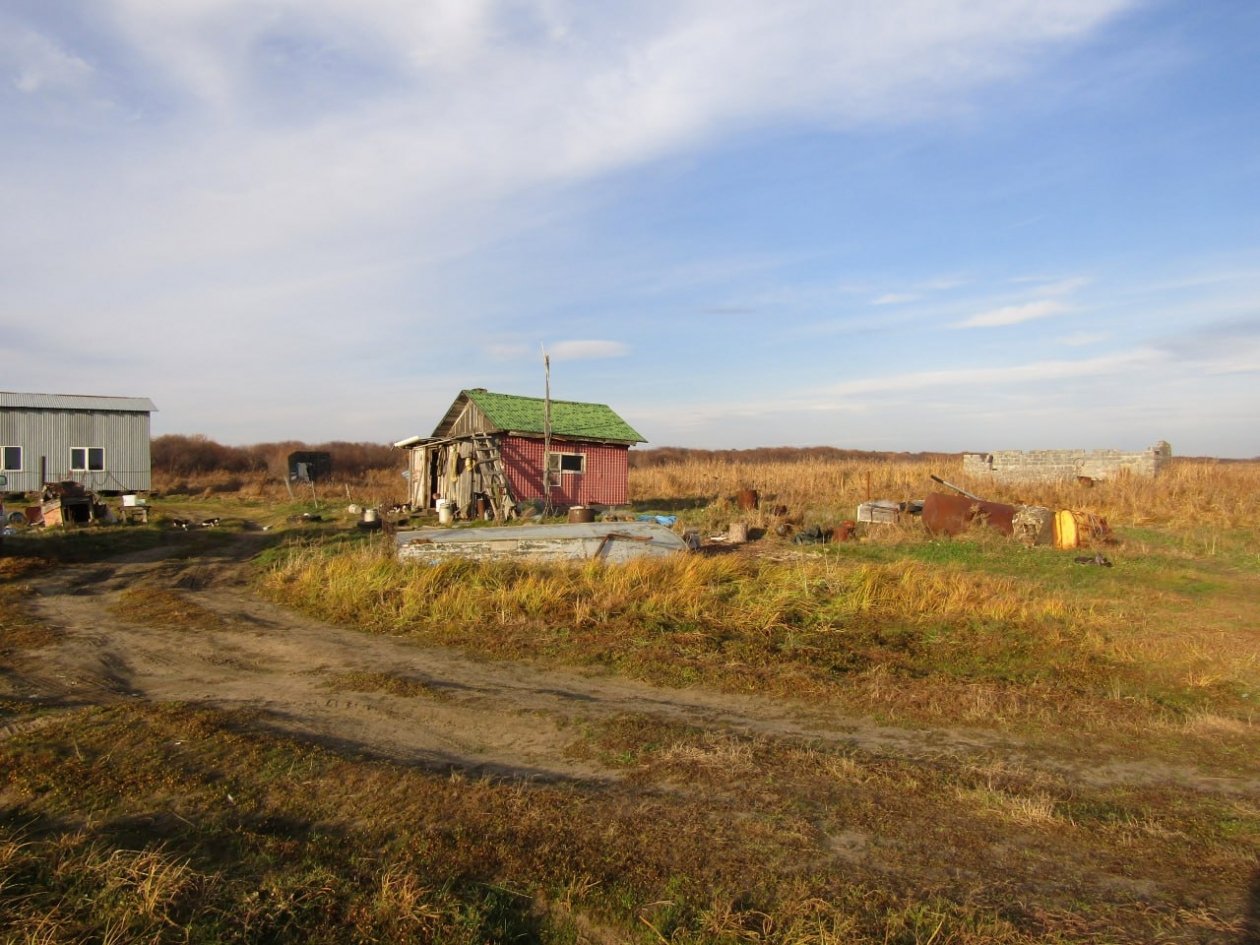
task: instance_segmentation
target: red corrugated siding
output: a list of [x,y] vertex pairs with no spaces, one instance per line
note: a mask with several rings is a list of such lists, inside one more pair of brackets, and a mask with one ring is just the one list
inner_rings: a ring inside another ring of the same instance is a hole
[[[627,503],[628,447],[605,444],[564,442],[553,444],[553,452],[583,453],[586,457],[584,473],[562,473],[559,484],[552,487],[552,501],[558,505],[598,504],[603,505],[622,505]],[[504,438],[501,449],[504,464],[513,496],[519,501],[541,498],[543,494],[541,470],[543,458],[543,444],[541,440],[510,436]]]

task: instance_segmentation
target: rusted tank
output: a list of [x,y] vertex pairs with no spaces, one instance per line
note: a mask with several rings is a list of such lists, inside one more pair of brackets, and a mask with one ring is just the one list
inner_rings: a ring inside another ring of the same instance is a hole
[[987,525],[1007,535],[1013,534],[1013,518],[1016,512],[1015,506],[954,495],[930,493],[923,504],[922,519],[929,533],[941,535],[959,535],[974,525]]

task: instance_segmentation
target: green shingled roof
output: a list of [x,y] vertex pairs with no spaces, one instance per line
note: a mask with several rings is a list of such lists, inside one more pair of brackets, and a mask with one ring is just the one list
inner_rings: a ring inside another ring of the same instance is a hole
[[[556,436],[625,442],[645,442],[644,438],[606,405],[558,400],[551,400],[552,433]],[[466,390],[461,393],[474,403],[494,426],[504,431],[544,434],[544,399],[496,393],[481,390]]]

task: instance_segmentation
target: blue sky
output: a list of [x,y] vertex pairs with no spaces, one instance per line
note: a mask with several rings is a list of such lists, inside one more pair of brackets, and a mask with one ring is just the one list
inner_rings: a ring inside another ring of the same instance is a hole
[[541,346],[551,352],[553,396],[609,403],[657,446],[825,445],[888,450],[1144,446],[1166,438],[1180,455],[1260,456],[1260,5],[1251,1],[987,0],[570,2],[566,0],[92,0],[0,0],[0,389],[149,396],[159,405],[154,432],[202,433],[229,444],[281,439],[388,441],[431,430],[461,387],[542,394]]

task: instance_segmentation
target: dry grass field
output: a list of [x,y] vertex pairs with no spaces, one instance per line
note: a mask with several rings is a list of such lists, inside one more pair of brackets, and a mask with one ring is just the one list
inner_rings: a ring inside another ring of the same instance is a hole
[[[684,459],[631,471],[635,508],[678,514],[684,525],[715,534],[740,516],[767,536],[738,550],[620,566],[531,566],[510,562],[399,566],[385,539],[348,528],[346,502],[393,502],[401,484],[384,475],[295,494],[261,479],[230,493],[208,476],[154,502],[163,517],[221,516],[222,528],[190,533],[154,526],[10,538],[0,561],[0,942],[405,942],[882,943],[979,945],[1260,941],[1260,464],[1178,460],[1161,478],[1011,491],[965,480],[954,461],[740,463]],[[775,535],[775,523],[836,525],[864,498],[921,499],[933,473],[995,499],[1092,510],[1112,523],[1111,568],[1076,564],[1073,553],[1020,545],[990,532],[934,540],[916,523],[870,529],[860,541],[801,547]],[[762,510],[742,513],[731,497],[749,487],[762,492]],[[291,522],[302,509],[320,509],[320,523]]]

